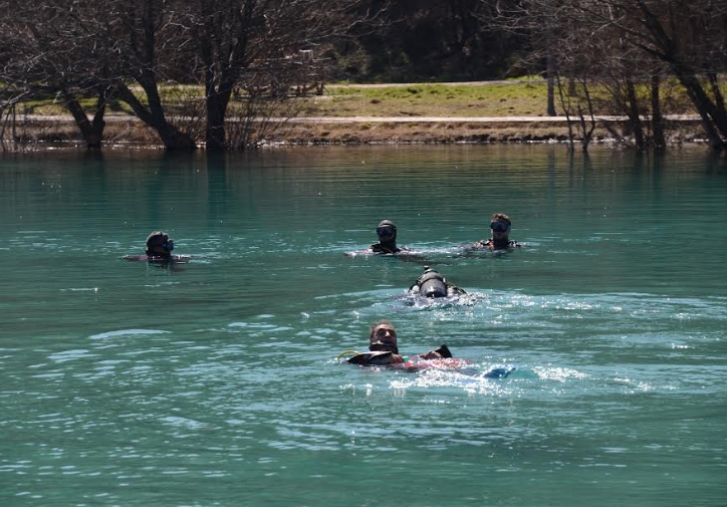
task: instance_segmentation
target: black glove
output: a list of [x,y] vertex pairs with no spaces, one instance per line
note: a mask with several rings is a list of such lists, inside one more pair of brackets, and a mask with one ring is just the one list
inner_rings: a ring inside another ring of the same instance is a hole
[[451,358],[453,357],[450,350],[448,348],[446,344],[443,344],[438,348],[433,351],[436,352],[440,354],[442,358]]

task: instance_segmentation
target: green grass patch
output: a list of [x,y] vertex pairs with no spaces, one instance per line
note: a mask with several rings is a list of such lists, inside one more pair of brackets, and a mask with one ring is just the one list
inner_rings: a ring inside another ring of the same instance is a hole
[[[339,117],[346,116],[371,116],[376,117],[401,116],[403,110],[407,116],[469,117],[546,116],[547,84],[542,78],[529,79],[474,83],[439,84],[435,83],[362,85],[338,84],[327,84],[324,96],[311,95],[298,98],[291,96],[301,114],[307,116]],[[203,112],[203,87],[168,83],[160,86],[160,93],[168,109],[169,114],[178,114],[191,108]],[[664,113],[689,113],[693,110],[681,87],[675,82],[665,81],[661,91]],[[55,96],[46,96],[35,100],[26,101],[22,105],[29,114],[69,114]],[[595,106],[595,114],[623,114],[612,110],[610,95],[604,88],[590,90]],[[133,114],[127,104],[114,100],[109,106],[108,113]],[[88,113],[95,111],[96,99],[90,96],[80,101]],[[648,85],[638,85],[637,90],[640,100],[648,104]],[[143,104],[147,98],[140,87],[132,85],[131,89]],[[556,110],[559,115],[564,113],[556,92]]]
[[543,116],[546,110],[547,88],[545,82],[541,80],[534,82],[513,81],[505,83],[450,84],[386,85],[365,86],[347,85],[328,85],[325,92],[333,100],[318,100],[314,97],[300,99],[316,105],[310,107],[317,110],[319,116],[398,116],[398,111],[405,110],[413,116],[504,116],[542,110]]

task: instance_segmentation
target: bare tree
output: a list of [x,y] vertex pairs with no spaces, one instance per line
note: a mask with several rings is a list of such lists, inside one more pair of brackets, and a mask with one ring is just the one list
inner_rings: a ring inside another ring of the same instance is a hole
[[[138,117],[156,131],[167,148],[195,149],[193,138],[168,120],[158,83],[168,78],[176,68],[179,52],[173,49],[177,31],[172,14],[175,10],[174,0],[159,2],[154,0],[30,0],[23,2],[0,0],[0,6],[7,15],[0,21],[0,43],[8,56],[4,70],[5,79],[23,80],[36,97],[59,97],[63,105],[71,114],[88,146],[94,149],[101,146],[105,124],[104,116],[110,99],[119,99],[127,103]],[[94,106],[88,106],[88,98],[95,98]]]
[[[714,150],[727,150],[727,113],[721,88],[721,81],[727,62],[727,39],[723,36],[727,22],[727,3],[723,0],[697,0],[689,2],[680,2],[673,0],[606,0],[599,2],[577,0],[569,3],[562,15],[580,19],[584,27],[592,33],[612,33],[611,47],[618,47],[622,58],[633,55],[634,48],[642,53],[638,59],[653,74],[668,68],[683,87],[693,106],[702,119],[702,124]],[[644,66],[633,66],[630,72],[633,82],[652,83],[652,108],[658,120],[662,113],[653,100],[659,97],[654,85],[661,80],[643,77]],[[628,113],[633,123],[636,119],[636,112],[629,107]],[[632,98],[627,101],[634,107],[636,101]]]
[[722,151],[727,149],[727,116],[719,76],[724,71],[727,57],[727,40],[724,35],[727,24],[727,2],[716,0],[701,0],[690,2],[677,2],[673,0],[636,0],[631,2],[621,1],[612,2],[618,17],[612,20],[623,32],[630,43],[669,67],[682,85],[699,115],[713,149]]
[[[364,2],[360,0],[342,0],[334,4],[324,4],[317,0],[121,0],[32,0],[19,4],[10,0],[0,0],[0,7],[8,15],[0,21],[0,52],[5,56],[4,81],[22,81],[33,91],[61,97],[90,147],[100,146],[104,128],[104,114],[110,99],[124,101],[139,119],[155,130],[167,149],[195,150],[199,120],[197,100],[206,113],[204,140],[209,151],[227,149],[226,122],[231,97],[235,92],[247,105],[234,110],[266,115],[273,109],[282,111],[272,103],[287,97],[287,87],[294,85],[302,92],[313,75],[317,91],[322,89],[324,59],[300,55],[313,55],[335,37],[346,33],[366,19],[366,9],[352,10]],[[195,95],[194,88],[181,103],[174,84],[203,84],[204,93]],[[271,94],[261,94],[260,77],[271,76]],[[89,106],[80,99],[95,97],[90,119],[87,113]],[[251,82],[256,93],[245,92]]]
[[[0,0],[0,8],[5,14],[0,20],[0,45],[3,57],[2,79],[6,82],[22,83],[29,95],[59,97],[61,103],[71,114],[89,148],[97,148],[101,146],[105,124],[104,117],[107,101],[107,85],[99,79],[94,56],[96,45],[94,38],[84,27],[86,3],[80,1],[66,2],[58,0],[15,2]],[[80,100],[89,97],[96,97],[90,120]]]
[[9,151],[19,151],[21,148],[21,137],[17,130],[18,125],[17,118],[17,106],[29,92],[19,87],[16,84],[12,83],[3,85],[0,94],[4,98],[0,100],[0,150],[4,152]]
[[[113,89],[117,97],[127,103],[141,120],[156,131],[167,149],[194,150],[196,143],[189,131],[191,127],[180,128],[167,113],[165,101],[160,88],[160,84],[178,76],[177,69],[186,67],[181,63],[188,55],[184,46],[183,28],[178,13],[183,10],[185,0],[166,0],[162,2],[155,0],[99,0],[96,20],[99,42],[104,44],[104,55],[99,65],[114,62]],[[143,95],[143,101],[129,84],[137,84]]]
[[[727,113],[725,109],[721,78],[727,65],[727,39],[723,36],[727,23],[727,3],[723,0],[698,0],[687,2],[672,0],[605,0],[597,2],[590,0],[502,0],[511,28],[527,31],[534,42],[530,62],[540,62],[554,58],[558,74],[562,77],[585,77],[594,85],[599,83],[612,93],[612,108],[626,115],[634,146],[641,150],[650,145],[661,148],[665,142],[663,117],[659,91],[664,76],[670,74],[676,77],[702,119],[704,129],[713,147],[718,150],[727,150]],[[651,140],[647,134],[647,126],[642,121],[651,111]]]
[[[286,96],[288,86],[305,82],[311,73],[321,73],[325,62],[315,55],[328,41],[345,34],[358,23],[365,22],[365,18],[354,16],[354,7],[358,6],[360,0],[340,0],[334,3],[323,3],[317,0],[189,0],[186,25],[190,28],[186,33],[191,39],[184,43],[196,47],[199,55],[207,116],[205,137],[206,147],[209,151],[223,150],[231,147],[226,135],[228,108],[234,92],[243,91],[237,95],[248,104],[235,108],[237,113],[245,111],[251,112],[266,109],[259,101],[268,101],[271,108],[279,109],[274,103]],[[261,93],[260,82],[263,76],[271,76],[274,93],[267,95]],[[254,89],[253,93],[247,93],[247,89]],[[239,138],[235,144],[240,147]]]
[[566,2],[555,0],[541,0],[525,1],[509,0],[500,4],[500,16],[497,20],[505,29],[527,33],[532,41],[533,49],[524,59],[524,64],[534,69],[545,68],[548,88],[547,115],[555,114],[554,96],[557,89],[561,112],[566,116],[569,136],[569,149],[573,150],[577,132],[581,142],[581,149],[585,152],[592,140],[596,124],[594,108],[595,104],[591,91],[596,83],[595,70],[603,65],[603,55],[600,38],[592,33],[576,11],[570,10]]

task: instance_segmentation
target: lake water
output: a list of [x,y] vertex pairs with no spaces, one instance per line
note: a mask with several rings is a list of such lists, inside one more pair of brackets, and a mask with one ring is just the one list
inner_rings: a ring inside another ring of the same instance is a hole
[[[0,499],[1,506],[558,506],[725,506],[727,496],[727,162],[687,149],[660,159],[604,150],[571,160],[562,147],[491,147],[319,148],[245,155],[172,157],[156,152],[107,152],[103,156],[51,153],[2,159],[0,166]],[[342,350],[366,350],[369,324],[388,317],[399,330],[400,350],[419,353],[445,342],[456,356],[473,362],[468,371],[376,371],[336,362]],[[434,266],[469,295],[455,304],[411,302],[403,294],[426,265]],[[506,254],[466,254],[457,245],[486,238],[491,213],[507,212],[514,222],[511,236],[526,247]],[[147,233],[165,228],[175,240],[175,253],[193,255],[190,263],[167,268],[122,260],[123,255],[143,253]],[[375,243],[375,225],[385,217],[398,223],[399,243],[421,252],[419,259],[344,255]],[[518,368],[507,379],[493,380],[480,374],[499,364]]]

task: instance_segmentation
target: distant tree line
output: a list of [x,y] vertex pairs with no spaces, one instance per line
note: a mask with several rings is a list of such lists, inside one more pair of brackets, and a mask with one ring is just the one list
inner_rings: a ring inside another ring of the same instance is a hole
[[531,70],[519,65],[525,55],[530,52],[530,40],[526,33],[503,29],[502,22],[503,14],[498,1],[488,0],[370,0],[365,7],[369,12],[377,12],[380,22],[376,29],[363,32],[359,37],[347,39],[338,45],[341,75],[354,80],[389,82],[469,81],[497,79],[520,74]]
[[131,0],[0,0],[0,52],[3,130],[20,101],[53,96],[72,115],[88,147],[102,146],[106,113],[121,102],[154,131],[167,149],[190,150],[202,142],[208,150],[244,149],[256,143],[275,118],[293,115],[291,95],[321,91],[325,81],[346,79],[357,82],[419,82],[488,80],[537,73],[548,79],[550,94],[543,111],[573,118],[571,141],[578,136],[586,150],[595,124],[595,104],[627,117],[631,141],[636,149],[662,149],[666,145],[663,88],[679,86],[701,118],[704,132],[714,150],[727,150],[727,114],[724,101],[727,42],[727,0],[411,0]]

